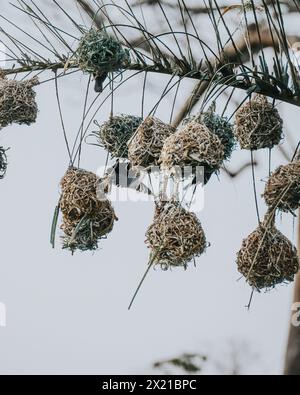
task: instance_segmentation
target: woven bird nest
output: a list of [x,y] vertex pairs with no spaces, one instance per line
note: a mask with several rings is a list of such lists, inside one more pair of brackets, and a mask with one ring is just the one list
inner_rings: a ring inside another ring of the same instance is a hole
[[157,166],[159,163],[160,154],[165,140],[171,135],[175,133],[175,128],[168,124],[166,124],[156,118],[149,116],[142,122],[133,137],[128,143],[128,157],[133,167],[144,167]]
[[263,196],[268,206],[273,208],[277,208],[282,211],[287,212],[291,212],[299,208],[300,204],[300,161],[296,159],[296,161],[284,166],[280,166],[271,176],[266,184],[265,189]]
[[79,45],[76,53],[79,65],[82,70],[89,73],[92,73],[96,76],[102,75],[103,73],[121,69],[121,68],[130,63],[130,58],[129,51],[123,48],[122,44],[116,39],[105,32],[92,28],[80,39]]
[[148,229],[146,235],[146,244],[151,250],[151,254],[154,260],[154,265],[160,265],[164,268],[182,266],[186,268],[189,261],[203,253],[207,247],[206,238],[200,222],[194,213],[189,212],[182,207],[176,202],[165,202],[157,205],[153,223]]
[[209,130],[205,125],[195,122],[191,122],[166,139],[161,154],[161,159],[162,167],[166,169],[171,169],[176,166],[184,167],[185,166],[193,166],[191,167],[202,166],[212,169],[217,170],[223,162],[224,154],[224,150],[220,139]]
[[90,172],[80,169],[71,168],[67,172],[61,182],[62,193],[60,205],[63,216],[63,223],[61,227],[65,234],[63,241],[63,247],[69,249],[73,252],[77,249],[84,251],[97,249],[99,240],[112,231],[114,223],[117,218],[109,200],[102,196],[98,196],[98,188],[99,180],[97,176]]
[[36,101],[36,94],[33,87],[39,83],[37,77],[31,79],[26,81],[9,80],[5,78],[0,78],[0,129],[13,123],[30,125],[36,121],[38,109]]
[[276,108],[272,104],[268,102],[267,98],[261,95],[257,95],[254,99],[245,104],[237,111],[236,116],[235,135],[242,149],[254,150],[273,147],[279,143],[282,137],[283,129],[283,122]]
[[2,147],[0,145],[0,179],[3,179],[6,173],[7,167],[7,159],[6,150]]
[[223,160],[229,160],[236,145],[233,128],[233,126],[226,117],[223,117],[210,110],[202,114],[190,116],[183,120],[183,124],[184,126],[193,121],[198,123],[203,124],[214,134],[219,138],[223,146],[224,156]]
[[295,275],[299,269],[299,262],[296,249],[292,244],[280,231],[276,229],[274,222],[274,213],[271,220],[269,213],[265,218],[264,222],[252,233],[243,241],[241,250],[237,253],[237,263],[239,272],[245,277],[250,286],[258,290],[274,288],[277,284],[290,282],[294,280]]
[[71,250],[73,252],[77,250],[83,251],[96,250],[98,247],[99,240],[107,236],[107,234],[111,232],[116,218],[110,202],[106,201],[99,204],[98,209],[91,217],[87,216],[79,221],[69,221],[65,218],[61,227],[65,234],[63,238],[63,248]]
[[128,150],[127,143],[140,125],[142,121],[142,118],[135,116],[127,115],[115,116],[111,117],[108,121],[101,125],[99,130],[96,134],[99,139],[100,145],[106,149],[113,157],[118,158],[128,158]]

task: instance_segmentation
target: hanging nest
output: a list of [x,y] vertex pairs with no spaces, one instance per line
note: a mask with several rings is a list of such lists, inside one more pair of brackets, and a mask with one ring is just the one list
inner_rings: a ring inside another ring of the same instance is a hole
[[219,138],[223,146],[224,156],[223,160],[229,160],[236,145],[233,128],[233,126],[226,117],[223,117],[217,114],[213,111],[210,110],[202,114],[190,116],[183,120],[183,124],[184,126],[191,122],[196,122],[204,125],[214,134]]
[[108,233],[112,231],[115,219],[116,219],[114,212],[108,200],[107,202],[102,202],[102,205],[99,205],[98,210],[92,217],[86,216],[80,221],[73,221],[69,222],[66,218],[61,227],[65,234],[63,238],[63,249],[69,249],[73,254],[76,250],[85,251],[93,251],[98,249],[99,240],[106,237]]
[[282,211],[287,212],[292,212],[300,207],[300,161],[296,159],[296,161],[284,166],[280,166],[271,176],[266,184],[265,189],[263,196],[268,206],[273,208],[277,208]]
[[0,129],[13,123],[30,125],[36,121],[38,109],[36,101],[36,94],[33,87],[39,84],[38,78],[36,77],[26,81],[9,80],[5,78],[0,78]]
[[100,126],[100,130],[96,133],[99,139],[100,145],[104,148],[115,158],[128,158],[128,150],[127,143],[133,135],[142,122],[142,118],[135,116],[127,115],[123,115],[117,116],[113,116],[106,122]]
[[175,133],[175,128],[168,124],[166,124],[156,118],[149,116],[142,122],[133,137],[128,143],[128,157],[133,167],[143,167],[158,166],[161,151],[165,140],[171,135]]
[[268,102],[267,98],[261,95],[257,95],[254,99],[243,105],[236,113],[235,135],[242,149],[255,150],[266,148],[271,148],[278,144],[282,140],[283,126],[283,122],[277,109],[272,104]]
[[61,227],[65,234],[63,238],[63,247],[69,249],[73,252],[77,250],[85,251],[98,249],[98,241],[113,230],[114,222],[117,218],[109,200],[102,196],[100,197],[98,191],[99,179],[95,174],[81,169],[72,168],[67,171],[61,182],[62,193],[60,205],[63,216],[63,223]]
[[153,223],[148,229],[146,235],[146,244],[151,250],[151,254],[154,260],[154,264],[166,269],[170,267],[175,267],[182,266],[186,268],[189,261],[196,257],[201,255],[206,249],[207,245],[205,235],[200,222],[194,213],[189,212],[182,207],[178,202],[164,202],[157,205]]
[[96,76],[102,75],[105,72],[109,72],[118,70],[127,65],[130,64],[130,58],[129,51],[123,48],[122,44],[116,39],[105,32],[92,28],[84,34],[84,36],[80,39],[78,48],[76,52],[79,66],[84,72],[92,73]]
[[6,173],[7,167],[7,159],[6,150],[4,148],[0,146],[0,179],[3,179]]
[[199,166],[203,166],[209,170],[218,170],[223,161],[224,155],[224,150],[220,139],[209,130],[205,125],[195,122],[191,122],[166,139],[161,154],[161,158],[162,167],[166,169],[171,169],[175,166],[181,166],[179,167],[190,166],[194,167]]
[[256,230],[252,233],[243,241],[241,250],[237,253],[237,263],[239,272],[245,277],[250,286],[258,290],[274,288],[277,284],[286,283],[293,281],[295,275],[299,269],[299,262],[296,249],[292,244],[275,226],[274,214],[267,214],[264,220]]

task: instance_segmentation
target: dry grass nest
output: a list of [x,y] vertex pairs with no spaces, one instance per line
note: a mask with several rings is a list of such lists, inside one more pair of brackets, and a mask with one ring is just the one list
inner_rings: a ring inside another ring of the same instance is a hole
[[189,116],[182,121],[184,126],[193,121],[198,123],[203,124],[214,134],[219,138],[223,146],[224,154],[223,160],[229,160],[236,145],[236,141],[234,135],[234,130],[233,126],[230,122],[227,117],[221,116],[210,110],[201,114]]
[[30,125],[36,121],[38,109],[36,101],[36,94],[33,88],[34,86],[38,85],[38,78],[37,77],[24,81],[10,80],[5,78],[0,78],[0,129],[13,123]]
[[205,234],[203,230],[200,222],[194,213],[189,212],[182,207],[176,202],[165,202],[157,205],[153,223],[148,229],[146,235],[146,244],[151,250],[151,255],[155,265],[160,265],[164,269],[171,267],[175,267],[182,266],[186,268],[188,263],[195,257],[200,255],[205,251],[207,246]]
[[127,144],[128,142],[142,122],[142,118],[137,116],[127,115],[121,115],[112,117],[106,122],[101,125],[99,131],[96,133],[99,139],[100,145],[104,148],[115,158],[128,158],[128,149]]
[[295,160],[297,161],[291,163],[284,166],[280,166],[271,176],[266,184],[265,189],[263,196],[266,202],[269,207],[277,208],[282,211],[287,212],[292,212],[300,207],[300,160]]
[[61,227],[65,234],[63,241],[63,247],[69,249],[73,252],[78,249],[82,251],[98,249],[98,241],[112,231],[114,225],[114,221],[117,220],[114,210],[108,199],[103,196],[99,196],[98,188],[99,180],[95,174],[81,169],[71,168],[66,173],[61,182],[62,193],[60,205],[63,216],[63,223]]
[[261,95],[254,96],[256,97],[245,104],[236,112],[235,131],[235,135],[242,149],[254,150],[266,148],[271,148],[278,144],[282,138],[283,128],[283,122],[277,109],[272,104],[268,102],[267,98]]
[[175,129],[170,125],[165,123],[154,117],[149,116],[141,123],[133,137],[128,143],[128,157],[133,167],[142,167],[146,168],[152,166],[158,166],[161,151],[165,140],[171,135],[175,133]]
[[222,164],[224,156],[224,150],[220,139],[215,135],[203,124],[196,122],[191,122],[166,139],[160,157],[163,169],[171,169],[176,166],[184,167],[185,166],[193,166],[191,167],[202,166],[206,167],[212,170],[217,170]]
[[123,47],[121,43],[115,38],[109,35],[108,33],[92,28],[84,34],[80,40],[76,54],[78,60],[79,66],[83,71],[94,74],[96,76],[101,75],[105,72],[115,71],[120,69],[130,63],[130,58],[129,51]]
[[281,283],[287,283],[293,281],[295,275],[299,269],[299,262],[296,248],[292,244],[280,231],[276,229],[274,222],[274,213],[272,220],[269,213],[262,224],[243,241],[241,249],[237,255],[237,263],[239,272],[245,277],[250,286],[259,291],[263,289],[270,289]]
[[7,167],[7,157],[6,152],[7,150],[0,146],[0,179],[3,179],[6,173]]

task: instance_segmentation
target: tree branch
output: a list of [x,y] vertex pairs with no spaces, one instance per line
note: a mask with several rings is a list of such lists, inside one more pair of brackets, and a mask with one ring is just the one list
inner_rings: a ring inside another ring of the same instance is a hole
[[[248,29],[249,33],[249,43],[252,53],[258,53],[263,48],[272,47],[276,50],[278,50],[279,44],[278,38],[272,36],[269,29],[264,29],[258,33],[256,25],[250,25]],[[174,120],[173,125],[177,127],[180,123],[198,102],[202,95],[207,89],[209,82],[204,82],[200,81],[194,88],[191,94],[179,112]],[[244,37],[241,37],[236,44],[237,50],[238,48],[240,58],[238,60],[237,51],[232,45],[225,48],[222,58],[224,63],[231,63],[238,64],[241,58],[243,64],[250,60],[250,54]],[[300,36],[288,36],[288,40],[290,44],[300,41]]]
[[[213,76],[200,70],[192,70],[182,59],[182,67],[179,71],[179,66],[164,65],[160,63],[154,64],[131,63],[125,67],[122,68],[122,71],[136,71],[157,73],[163,75],[175,75],[181,78],[188,78],[200,81],[199,85],[202,91],[202,84],[205,85],[212,80]],[[235,75],[229,75],[227,79],[222,76],[215,78],[215,83],[248,91],[260,93],[271,98],[285,102],[300,107],[300,97],[277,90],[276,91],[275,86],[269,86],[275,89],[269,92],[267,88],[265,90],[258,86],[259,85],[249,83],[246,78],[242,79],[241,78],[237,79]],[[26,60],[28,64],[25,64],[20,67],[14,67],[7,69],[3,69],[3,73],[6,75],[51,70],[53,71],[61,69],[67,70],[70,69],[78,69],[78,65],[76,62],[66,61],[66,63],[58,62],[49,63],[30,61]],[[184,110],[180,113],[183,114],[188,111],[188,105],[185,105]],[[196,98],[192,95],[192,104],[196,103]],[[176,122],[179,122],[179,117],[177,117]]]

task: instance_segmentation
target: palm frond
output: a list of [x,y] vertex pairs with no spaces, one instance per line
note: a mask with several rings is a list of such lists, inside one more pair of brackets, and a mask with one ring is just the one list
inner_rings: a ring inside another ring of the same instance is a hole
[[[184,0],[173,2],[166,1],[116,2],[105,4],[99,1],[76,0],[72,5],[78,5],[90,19],[90,26],[95,25],[117,38],[122,44],[130,50],[131,62],[125,66],[123,71],[144,71],[177,76],[183,78],[192,78],[199,81],[188,104],[189,108],[198,102],[199,95],[207,88],[207,82],[243,89],[249,92],[258,92],[279,100],[285,101],[299,106],[299,70],[295,65],[291,48],[292,44],[300,38],[288,35],[286,31],[286,19],[290,12],[299,12],[299,2],[271,1],[263,0],[258,8],[252,0],[243,0],[235,7],[228,7],[216,0],[203,1],[202,7],[188,6]],[[0,33],[10,55],[8,61],[9,67],[4,70],[6,74],[15,74],[36,71],[76,69],[78,64],[74,55],[78,41],[89,26],[82,26],[81,16],[76,6],[72,12],[67,12],[57,0],[52,0],[52,5],[60,16],[61,22],[56,24],[43,8],[32,0],[19,0],[12,6],[31,20],[32,31],[28,32],[6,17],[1,15],[6,27],[1,27]],[[145,19],[141,18],[141,7],[156,6],[161,16],[161,27],[150,29]],[[213,45],[200,37],[204,34],[197,27],[196,18],[205,18],[215,36]],[[175,11],[179,21],[177,27],[170,21],[167,10],[170,8]],[[232,19],[239,21],[234,23]],[[268,54],[264,51],[268,48]]]

